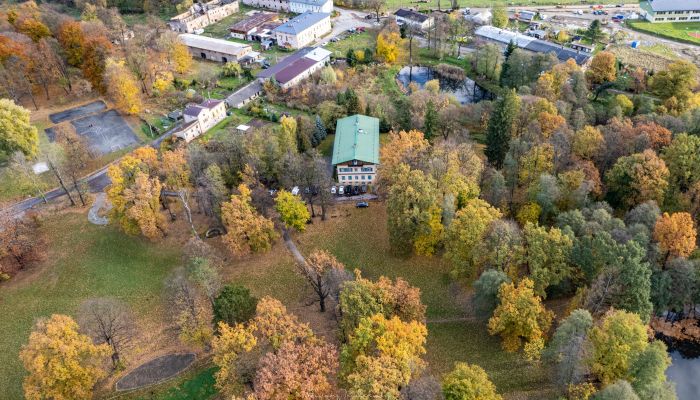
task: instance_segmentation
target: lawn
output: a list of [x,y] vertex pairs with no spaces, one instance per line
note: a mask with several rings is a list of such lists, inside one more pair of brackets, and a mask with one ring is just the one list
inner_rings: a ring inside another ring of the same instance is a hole
[[640,21],[628,21],[627,24],[632,29],[669,39],[697,45],[700,45],[700,22],[681,22],[659,23],[655,23]]
[[23,371],[18,355],[21,345],[26,342],[35,320],[56,313],[74,314],[81,301],[94,296],[113,296],[128,303],[139,318],[158,319],[162,314],[160,298],[164,279],[170,270],[179,263],[179,247],[164,243],[154,244],[137,237],[127,236],[112,227],[101,227],[89,224],[84,213],[70,213],[48,216],[41,229],[42,235],[48,238],[46,259],[44,263],[0,286],[0,308],[4,317],[0,319],[0,384],[7,399],[22,399],[21,386]]
[[151,388],[132,394],[120,396],[118,399],[148,400],[205,400],[212,399],[217,393],[214,376],[216,370],[215,366],[203,369],[193,370],[174,380],[163,384],[155,388]]
[[345,57],[349,49],[359,50],[363,50],[367,48],[374,49],[376,40],[374,32],[366,31],[360,33],[350,34],[336,42],[330,42],[324,47],[333,53],[337,57]]

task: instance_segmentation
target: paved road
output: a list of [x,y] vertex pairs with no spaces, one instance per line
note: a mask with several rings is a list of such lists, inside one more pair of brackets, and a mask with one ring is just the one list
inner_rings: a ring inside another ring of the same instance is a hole
[[[96,193],[101,192],[111,183],[107,174],[108,165],[92,173],[81,180],[87,184],[90,192]],[[41,198],[35,197],[23,200],[1,211],[6,212],[12,215],[18,215],[44,202]],[[151,147],[158,148],[163,141],[171,136],[176,129],[180,127],[177,125],[150,143]],[[64,196],[65,192],[59,187],[45,193],[47,202]]]

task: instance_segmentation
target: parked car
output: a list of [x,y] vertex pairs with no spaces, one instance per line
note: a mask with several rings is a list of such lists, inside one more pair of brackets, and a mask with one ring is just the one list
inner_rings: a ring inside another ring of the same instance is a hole
[[300,190],[298,186],[294,186],[291,191],[291,194],[296,196],[297,195],[299,194]]
[[332,39],[331,37],[330,42],[334,42],[334,43],[339,41],[339,38],[335,37],[333,38]]
[[337,191],[336,186],[332,186],[330,190],[331,194],[336,194]]
[[352,196],[352,187],[351,185],[347,185],[345,188],[345,192],[346,196]]
[[371,14],[367,14],[365,17],[365,19],[366,19],[370,20],[374,18],[375,16]]
[[360,190],[362,194],[363,192],[363,194],[367,192],[367,185],[361,185]]
[[338,191],[337,194],[342,196],[342,194],[343,196],[345,192],[344,189],[344,185],[343,187],[342,185],[338,187]]
[[369,207],[369,203],[365,201],[361,201],[361,202],[356,203],[356,208],[365,208]]
[[359,186],[354,186],[353,189],[353,195],[358,195],[360,194],[360,190]]

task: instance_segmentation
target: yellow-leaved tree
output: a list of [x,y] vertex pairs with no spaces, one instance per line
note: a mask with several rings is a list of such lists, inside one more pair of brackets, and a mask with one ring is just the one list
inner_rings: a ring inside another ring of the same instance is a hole
[[517,352],[524,344],[524,351],[527,358],[533,360],[539,359],[541,351],[544,347],[544,336],[549,329],[554,314],[545,308],[540,298],[534,294],[534,282],[528,278],[524,278],[517,286],[512,283],[504,283],[499,287],[498,298],[499,303],[488,323],[488,330],[491,335],[500,335],[502,339],[502,347],[508,352]]
[[410,382],[413,377],[420,373],[426,363],[420,358],[425,352],[427,329],[423,323],[416,321],[405,322],[395,316],[389,319],[380,313],[369,317],[363,318],[341,351],[341,374],[348,384],[351,398],[399,398],[399,390]]
[[247,254],[251,252],[258,252],[270,250],[273,241],[279,236],[275,231],[273,222],[269,219],[259,214],[255,209],[251,203],[251,191],[244,183],[237,187],[240,194],[236,195],[232,195],[230,201],[221,205],[221,216],[228,233],[222,237],[224,242],[232,253],[239,255]]
[[381,32],[377,37],[376,51],[378,58],[389,64],[396,62],[400,53],[400,46],[401,38],[399,33],[394,31],[389,32]]
[[128,114],[137,114],[141,112],[143,106],[138,85],[131,73],[125,66],[123,61],[119,61],[109,58],[106,62],[105,77],[107,92],[108,95],[114,103],[116,108],[121,111]]
[[251,351],[257,344],[257,340],[253,333],[252,329],[241,324],[237,324],[232,327],[224,322],[219,322],[218,329],[218,335],[212,341],[213,363],[220,368],[215,374],[216,386],[222,393],[230,393],[241,387],[238,368],[238,361],[243,353]]
[[151,178],[144,172],[140,171],[136,175],[135,180],[133,185],[124,191],[124,197],[127,202],[127,207],[126,216],[135,222],[139,228],[140,232],[149,239],[155,239],[163,236],[167,236],[165,229],[165,219],[160,210],[160,206],[159,202],[161,190],[161,183],[157,177]]
[[286,228],[293,228],[301,232],[305,231],[306,223],[310,218],[310,214],[304,202],[298,197],[285,190],[280,190],[275,199],[275,208]]
[[187,47],[181,42],[177,41],[173,46],[171,50],[171,57],[173,64],[173,68],[178,74],[183,74],[189,71],[191,67],[192,63],[192,57]]
[[48,319],[39,320],[29,338],[29,342],[23,347],[20,353],[20,358],[28,372],[23,383],[25,398],[30,400],[59,399],[87,399],[92,398],[92,390],[97,381],[106,375],[105,367],[111,353],[108,344],[95,345],[89,337],[78,332],[79,326],[70,316],[55,314]]
[[653,237],[659,244],[660,249],[665,255],[665,261],[671,256],[676,257],[687,257],[695,250],[696,244],[696,231],[694,222],[691,215],[686,212],[679,212],[671,214],[664,213],[657,221],[654,228]]

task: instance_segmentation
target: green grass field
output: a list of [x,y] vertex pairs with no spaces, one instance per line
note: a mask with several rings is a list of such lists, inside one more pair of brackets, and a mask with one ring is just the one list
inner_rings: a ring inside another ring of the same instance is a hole
[[665,23],[655,23],[639,21],[630,21],[626,24],[631,28],[643,32],[677,41],[700,45],[700,22],[687,22]]
[[24,371],[18,357],[19,350],[26,341],[36,319],[56,313],[74,314],[81,301],[95,296],[112,296],[127,302],[138,316],[157,319],[162,315],[160,307],[163,281],[169,271],[179,263],[178,249],[171,246],[150,243],[142,238],[127,236],[111,227],[102,227],[89,224],[84,213],[50,216],[43,224],[42,233],[50,238],[46,260],[43,265],[0,286],[0,308],[3,316],[0,321],[0,385],[3,389],[0,399],[22,399],[22,382]]
[[324,47],[332,52],[337,57],[345,57],[349,49],[358,50],[363,50],[367,48],[374,49],[376,40],[375,39],[375,35],[370,32],[364,31],[366,32],[351,34],[336,42],[330,42]]

